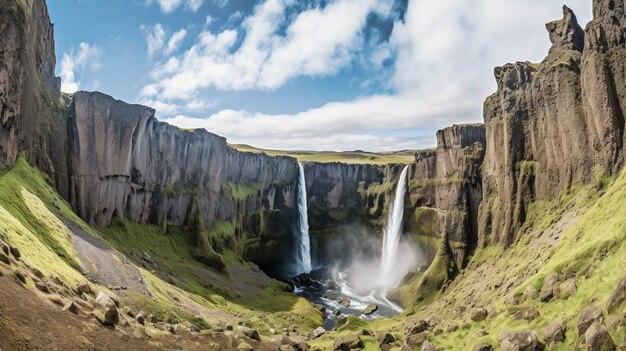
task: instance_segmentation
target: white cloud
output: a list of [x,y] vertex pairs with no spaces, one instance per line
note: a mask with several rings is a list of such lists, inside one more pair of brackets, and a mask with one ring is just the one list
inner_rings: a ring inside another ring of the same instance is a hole
[[74,93],[80,89],[80,76],[87,70],[96,71],[101,67],[100,58],[101,53],[99,48],[84,42],[79,44],[77,53],[73,50],[69,53],[64,53],[61,61],[60,74],[62,81],[61,91],[68,93]]
[[[194,119],[180,115],[167,121],[185,127],[204,127],[211,131],[228,137],[231,142],[255,144],[262,147],[298,149],[327,149],[346,150],[355,149],[386,150],[424,146],[425,139],[431,146],[434,138],[408,138],[395,136],[403,130],[419,128],[440,128],[455,123],[482,121],[483,99],[495,89],[493,67],[519,60],[539,61],[546,55],[550,45],[544,23],[561,17],[561,3],[557,0],[441,0],[435,1],[409,0],[405,21],[396,23],[390,41],[373,50],[370,59],[375,66],[387,60],[396,58],[388,80],[393,93],[331,103],[299,113],[271,115],[231,110],[220,111],[205,119]],[[197,44],[181,56],[159,65],[152,73],[153,82],[142,90],[143,97],[175,101],[201,100],[201,91],[209,86],[224,90],[273,89],[298,76],[333,74],[346,65],[362,43],[360,34],[365,16],[372,11],[384,12],[386,3],[372,0],[359,1],[339,0],[332,2],[322,10],[313,9],[302,12],[287,28],[285,36],[276,35],[276,29],[284,18],[285,2],[268,0],[243,22],[244,32],[203,33]],[[582,27],[591,16],[591,3],[587,0],[569,0],[568,4],[578,14]],[[241,46],[234,50],[238,36],[244,36]]]
[[[200,33],[197,43],[174,61],[168,61],[156,67],[151,74],[154,79],[149,90],[143,89],[143,98],[158,98],[166,100],[184,99],[195,96],[206,88],[215,88],[228,91],[255,89],[269,90],[278,88],[290,80],[300,76],[316,76],[333,74],[350,63],[352,51],[359,49],[363,40],[361,34],[368,14],[374,12],[388,12],[390,8],[385,0],[336,0],[322,9],[314,8],[303,11],[287,26],[285,36],[278,34],[285,20],[285,8],[294,2],[290,0],[267,0],[254,8],[253,14],[244,19],[241,25],[242,33],[231,28],[215,34],[207,30]],[[241,45],[236,47],[237,40],[241,35]]]
[[146,0],[146,3],[149,4],[157,3],[159,6],[162,12],[167,14],[172,12],[182,5],[184,3],[187,8],[194,12],[198,11],[198,10],[203,4],[205,0]]
[[164,51],[165,55],[169,55],[176,50],[184,39],[186,37],[187,33],[185,29],[182,29],[178,31],[174,33],[173,33],[168,42],[167,46]]
[[178,49],[178,48],[188,33],[184,28],[172,34],[167,40],[168,33],[160,23],[158,23],[151,27],[143,25],[140,28],[146,37],[147,51],[149,57],[151,58],[156,54],[162,51],[164,55],[168,56]]

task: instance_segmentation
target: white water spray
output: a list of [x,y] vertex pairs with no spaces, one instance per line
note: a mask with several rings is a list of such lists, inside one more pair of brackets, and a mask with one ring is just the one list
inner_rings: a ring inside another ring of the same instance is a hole
[[402,171],[395,193],[395,199],[390,209],[386,226],[384,233],[381,264],[380,269],[381,275],[380,280],[384,287],[390,287],[393,282],[393,276],[392,272],[397,258],[397,252],[399,245],[402,232],[404,205],[404,201],[406,189],[408,165]]
[[299,172],[299,176],[297,184],[297,192],[296,196],[298,215],[295,231],[294,229],[294,240],[296,248],[296,252],[297,274],[304,273],[310,273],[312,268],[311,263],[310,242],[309,233],[308,216],[307,212],[308,208],[305,176],[304,169],[301,163],[298,162]]

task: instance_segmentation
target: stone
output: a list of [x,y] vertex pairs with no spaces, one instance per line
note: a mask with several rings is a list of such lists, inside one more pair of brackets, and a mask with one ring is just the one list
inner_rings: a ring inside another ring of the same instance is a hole
[[575,278],[570,278],[558,285],[557,296],[560,299],[567,299],[571,297],[576,291],[576,282]]
[[79,313],[79,309],[76,303],[72,301],[69,301],[62,309],[62,311],[69,311],[72,313],[77,315]]
[[530,307],[525,307],[520,309],[513,314],[513,318],[517,320],[524,320],[529,322],[534,320],[538,318],[540,314],[537,308],[533,306],[528,306]]
[[326,332],[326,331],[323,327],[319,327],[315,329],[311,332],[311,339],[316,339],[325,334]]
[[493,346],[490,344],[486,343],[482,343],[477,345],[471,350],[474,351],[493,351]]
[[104,321],[103,325],[106,326],[113,327],[119,323],[119,314],[117,309],[115,306],[111,306],[106,309]]
[[605,326],[599,322],[594,322],[586,331],[584,335],[585,343],[587,350],[592,351],[616,351],[616,346],[609,332]]
[[537,299],[535,298],[539,297],[539,292],[531,285],[530,285],[526,287],[523,294],[524,298],[529,299]]
[[431,342],[427,340],[422,345],[421,350],[424,351],[438,351],[438,350]]
[[557,343],[565,341],[565,335],[567,328],[566,323],[562,320],[557,320],[547,326],[543,329],[543,334],[544,340],[547,345],[553,345]]
[[499,338],[501,351],[538,351],[542,350],[542,346],[539,340],[537,333],[533,330],[525,330],[527,331],[511,332],[502,332]]
[[12,256],[17,260],[19,260],[21,258],[21,254],[18,248],[14,247],[11,246],[9,249]]
[[90,294],[92,293],[91,286],[88,284],[84,284],[80,285],[75,288],[75,292],[79,295],[86,294]]
[[335,338],[333,345],[333,349],[335,350],[348,351],[352,349],[363,348],[364,345],[358,334],[351,334],[341,337]]
[[136,320],[139,324],[144,325],[145,321],[145,317],[144,314],[141,313],[137,314],[136,319]]
[[104,308],[107,308],[112,306],[115,307],[116,305],[113,299],[106,293],[102,291],[99,291],[96,297],[95,303],[100,306]]
[[578,335],[580,336],[584,335],[587,329],[595,322],[602,323],[604,318],[601,309],[593,304],[586,307],[580,312],[577,324]]
[[376,339],[379,346],[390,344],[396,341],[395,337],[391,334],[387,332],[377,332],[376,335]]
[[320,304],[313,304],[313,307],[320,312],[324,313],[326,310],[325,306],[324,306]]
[[0,253],[0,262],[5,263],[3,264],[10,265],[11,263],[9,257],[3,253]]
[[378,305],[374,304],[370,304],[364,309],[363,314],[367,315],[371,315],[372,314],[378,310]]
[[471,312],[471,320],[475,322],[479,322],[484,320],[488,317],[488,312],[485,308],[481,307],[475,307]]
[[244,341],[243,341],[237,346],[237,350],[244,351],[254,351],[254,348],[249,344]]
[[148,253],[144,251],[142,254],[142,259],[146,262],[150,264],[153,264],[154,262],[152,258]]
[[415,315],[412,315],[407,318],[404,323],[404,331],[406,336],[408,336],[426,331],[428,328],[428,323],[424,320]]
[[257,330],[252,329],[244,326],[237,326],[237,331],[241,333],[250,339],[260,341],[260,336]]
[[548,302],[554,297],[555,293],[555,288],[560,278],[559,274],[555,272],[551,272],[551,273],[547,275],[544,279],[544,283],[540,293],[540,301],[544,303]]
[[40,291],[46,294],[50,294],[50,292],[49,288],[47,284],[42,282],[35,282],[35,287]]
[[612,293],[607,304],[607,309],[608,313],[613,313],[626,299],[626,275],[618,284],[614,291]]
[[423,343],[427,340],[427,333],[425,332],[420,332],[422,333],[413,334],[409,335],[405,340],[405,345],[409,346],[408,347],[416,349],[416,348],[421,347]]
[[507,304],[510,306],[514,306],[518,305],[522,302],[524,295],[522,292],[514,292],[514,293],[508,296],[506,300]]

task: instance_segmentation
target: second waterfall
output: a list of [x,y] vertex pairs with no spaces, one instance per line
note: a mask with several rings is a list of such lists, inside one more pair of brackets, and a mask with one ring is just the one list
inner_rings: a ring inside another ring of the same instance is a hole
[[381,264],[380,268],[381,274],[380,279],[384,286],[388,287],[394,283],[391,278],[394,267],[397,257],[397,252],[399,245],[402,232],[404,209],[404,200],[407,188],[407,178],[408,166],[405,166],[401,173],[399,181],[396,188],[394,201],[390,209],[386,226],[384,233]]
[[296,226],[294,230],[294,236],[296,264],[297,274],[304,273],[310,273],[312,269],[309,232],[308,215],[308,207],[305,175],[303,165],[298,161],[299,175],[297,185],[296,193],[297,211]]

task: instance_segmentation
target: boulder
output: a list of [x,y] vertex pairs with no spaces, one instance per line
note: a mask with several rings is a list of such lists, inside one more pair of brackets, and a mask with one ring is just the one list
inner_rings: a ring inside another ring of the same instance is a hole
[[428,328],[428,323],[424,320],[415,315],[413,315],[408,317],[405,321],[404,326],[404,331],[406,336],[408,336],[426,331]]
[[372,314],[378,310],[378,305],[374,304],[370,304],[364,309],[363,314],[367,315],[371,315]]
[[3,264],[10,265],[11,263],[9,257],[3,253],[0,253],[0,262],[5,263]]
[[577,324],[578,334],[580,336],[584,335],[588,328],[595,322],[602,323],[603,319],[603,314],[599,307],[592,304],[583,309],[579,315]]
[[501,351],[538,351],[542,350],[542,346],[539,340],[537,333],[533,330],[525,330],[527,331],[509,332],[504,332],[500,335],[499,339]]
[[517,320],[524,320],[529,322],[534,320],[540,316],[540,314],[536,307],[532,306],[528,306],[530,307],[525,307],[520,309],[513,314],[513,318]]
[[79,295],[86,294],[91,294],[92,292],[91,288],[89,284],[83,284],[78,286],[73,290]]
[[438,350],[431,342],[427,340],[422,345],[422,346],[421,350],[424,351],[438,351]]
[[326,331],[323,327],[319,327],[315,329],[311,332],[311,339],[316,339],[325,334],[326,332]]
[[100,291],[97,295],[95,300],[96,304],[104,308],[105,308],[112,307],[110,306],[116,307],[116,303],[114,301],[111,296],[102,291]]
[[599,322],[594,322],[586,331],[584,336],[586,348],[589,351],[616,351],[616,346],[609,332],[605,326]]
[[152,258],[148,253],[144,251],[142,254],[142,259],[146,262],[150,264],[154,264],[154,262]]
[[102,323],[106,326],[112,327],[118,324],[119,322],[119,314],[117,308],[114,306],[112,306],[108,308],[107,309],[104,316],[104,323]]
[[557,320],[549,325],[543,329],[543,334],[544,340],[547,345],[552,345],[561,342],[565,341],[565,335],[567,328],[566,323],[562,320]]
[[246,337],[250,339],[260,341],[260,336],[257,330],[252,329],[244,326],[238,326],[236,331],[242,334]]
[[493,346],[491,344],[485,343],[480,343],[473,348],[472,351],[491,351],[493,350]]
[[531,299],[537,299],[535,298],[539,297],[539,292],[531,285],[530,285],[526,287],[523,294],[524,298],[528,300]]
[[387,332],[377,332],[376,335],[376,339],[379,345],[379,346],[391,344],[391,343],[395,342],[395,337],[391,334]]
[[17,260],[19,260],[21,258],[21,254],[18,248],[14,247],[11,246],[9,249],[12,256]]
[[339,337],[334,340],[333,347],[334,350],[348,351],[353,349],[362,348],[364,347],[364,345],[358,334],[354,333],[355,334],[351,334],[341,337]]
[[422,346],[422,345],[427,339],[427,333],[425,332],[420,332],[422,333],[413,334],[408,336],[405,341],[405,345],[412,349],[416,349]]
[[555,291],[555,287],[558,283],[560,278],[559,274],[555,272],[552,272],[545,277],[543,286],[540,293],[540,301],[545,303],[550,301],[554,297]]
[[626,299],[626,275],[619,283],[615,290],[613,292],[610,297],[607,305],[607,309],[608,313],[613,313],[613,311],[617,309]]
[[475,307],[471,312],[471,320],[475,322],[479,322],[484,320],[488,317],[488,312],[485,308],[481,307]]
[[557,293],[557,297],[560,299],[567,299],[573,295],[576,291],[576,282],[575,278],[570,278],[558,285]]
[[244,341],[243,341],[237,346],[237,350],[244,351],[254,351],[254,348],[249,344]]
[[79,313],[79,309],[76,303],[72,301],[69,301],[62,309],[62,311],[69,311],[72,313],[77,315]]

